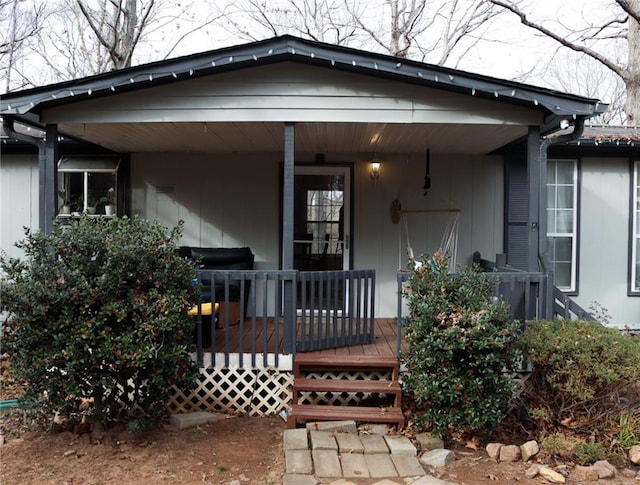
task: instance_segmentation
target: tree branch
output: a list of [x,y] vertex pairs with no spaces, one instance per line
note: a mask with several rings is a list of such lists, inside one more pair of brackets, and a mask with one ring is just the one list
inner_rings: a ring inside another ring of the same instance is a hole
[[[623,79],[627,79],[629,75],[628,71],[615,63],[610,59],[596,51],[586,46],[569,41],[560,35],[537,23],[529,20],[524,12],[518,7],[512,3],[501,0],[486,0],[491,3],[510,11],[519,17],[522,24],[535,30],[554,40],[564,46],[577,52],[580,52],[594,59],[602,64],[606,67],[614,72]],[[625,0],[617,0],[619,3]]]
[[[631,17],[637,22],[640,23],[640,11],[634,8],[628,0],[616,0],[616,3]],[[637,7],[637,3],[635,6]]]

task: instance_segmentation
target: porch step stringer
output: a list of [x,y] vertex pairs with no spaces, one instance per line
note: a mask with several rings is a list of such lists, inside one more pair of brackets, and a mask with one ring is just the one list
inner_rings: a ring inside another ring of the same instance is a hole
[[[398,379],[399,373],[399,362],[395,357],[381,356],[341,356],[306,353],[299,353],[295,355],[294,366],[293,402],[287,421],[289,428],[295,428],[297,424],[309,421],[348,420],[365,423],[379,423],[396,424],[399,429],[404,428],[405,420],[401,407],[402,390]],[[385,406],[361,406],[305,404],[300,402],[300,394],[304,392],[312,392],[317,394],[328,393],[338,394],[343,393],[356,393],[392,396],[392,404]],[[351,372],[360,374],[368,372],[389,375],[390,379],[363,379],[309,378],[308,375],[331,374],[332,371],[343,374]]]

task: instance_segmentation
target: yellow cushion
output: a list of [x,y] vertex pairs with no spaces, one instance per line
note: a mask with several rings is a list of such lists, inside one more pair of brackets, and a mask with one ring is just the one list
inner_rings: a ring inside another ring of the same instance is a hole
[[[203,302],[201,305],[201,315],[208,316],[212,315],[212,302]],[[188,311],[188,316],[198,316],[198,306],[196,305]],[[217,311],[219,307],[219,303],[215,302],[215,310]]]

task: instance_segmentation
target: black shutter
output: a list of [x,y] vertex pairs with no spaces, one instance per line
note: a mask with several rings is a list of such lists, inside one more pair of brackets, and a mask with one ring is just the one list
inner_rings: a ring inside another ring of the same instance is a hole
[[511,154],[506,157],[506,165],[505,170],[506,174],[505,243],[505,249],[507,260],[507,264],[517,269],[526,270],[528,259],[528,196],[527,163],[525,154]]

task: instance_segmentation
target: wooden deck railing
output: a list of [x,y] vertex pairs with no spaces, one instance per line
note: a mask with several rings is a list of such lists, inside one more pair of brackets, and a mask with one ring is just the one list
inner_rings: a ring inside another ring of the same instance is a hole
[[[546,319],[551,318],[551,309],[549,295],[549,281],[548,276],[540,273],[516,272],[518,271],[500,272],[493,272],[483,273],[494,280],[496,284],[494,292],[494,297],[501,297],[510,305],[513,318],[523,322],[534,319]],[[404,271],[397,274],[398,290],[398,317],[400,321],[404,320],[404,305],[402,301],[403,287],[410,277],[411,273]]]
[[566,319],[579,319],[594,322],[598,322],[598,320],[592,316],[590,312],[584,309],[568,296],[564,294],[561,290],[554,286],[553,291],[553,305],[554,315],[556,315]]
[[[203,297],[194,317],[195,327],[193,342],[195,359],[201,367],[222,365],[243,367],[270,366],[280,367],[281,356],[293,356],[297,350],[313,350],[347,345],[370,343],[373,339],[374,320],[375,270],[300,272],[293,270],[197,270],[197,284],[201,286]],[[212,308],[213,315],[204,315],[205,303],[215,302],[220,306]]]

